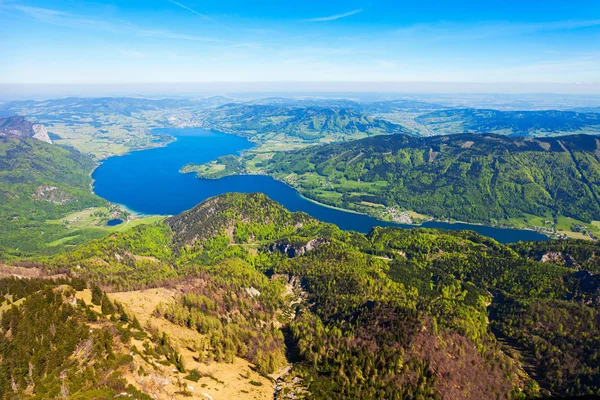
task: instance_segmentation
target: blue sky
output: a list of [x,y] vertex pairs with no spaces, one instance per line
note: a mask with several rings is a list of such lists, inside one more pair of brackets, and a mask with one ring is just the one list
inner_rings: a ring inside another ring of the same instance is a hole
[[78,1],[0,0],[0,83],[97,83],[259,81],[352,81],[460,82],[600,83],[600,1],[509,0],[499,1],[315,1],[164,0],[160,1]]

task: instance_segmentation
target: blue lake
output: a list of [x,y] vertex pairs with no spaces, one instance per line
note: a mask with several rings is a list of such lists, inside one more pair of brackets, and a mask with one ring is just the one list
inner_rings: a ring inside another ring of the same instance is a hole
[[[207,198],[228,192],[262,192],[291,211],[303,211],[322,221],[333,223],[346,230],[353,230],[366,233],[374,226],[394,226],[410,228],[415,226],[389,223],[365,215],[347,212],[323,206],[303,198],[292,188],[270,177],[253,175],[231,176],[216,180],[197,179],[194,174],[180,174],[179,169],[187,163],[205,163],[223,155],[238,153],[253,146],[249,141],[240,137],[198,129],[157,129],[153,133],[173,135],[177,140],[165,147],[133,152],[123,156],[112,157],[104,161],[93,173],[95,193],[109,201],[123,205],[133,211],[146,214],[174,215],[191,208]],[[533,231],[496,228],[467,224],[436,222],[425,222],[422,227],[457,230],[470,229],[505,243],[523,240],[549,240],[546,236]]]
[[108,226],[115,226],[119,225],[123,223],[123,220],[121,219],[110,219],[112,220],[108,220],[106,224]]

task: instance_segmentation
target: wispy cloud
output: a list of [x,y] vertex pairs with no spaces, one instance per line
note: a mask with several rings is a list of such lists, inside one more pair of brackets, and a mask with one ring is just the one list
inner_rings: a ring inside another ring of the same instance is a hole
[[217,38],[184,34],[179,33],[168,30],[156,29],[150,30],[146,29],[135,30],[136,35],[142,37],[150,37],[168,39],[181,40],[201,42],[222,43],[227,43],[231,44],[233,42],[222,40]]
[[169,1],[171,3],[176,5],[205,19],[215,22],[214,19],[210,18],[210,17],[195,10],[185,5],[173,0],[166,0]]
[[143,58],[147,56],[147,54],[143,52],[136,50],[122,50],[120,51],[121,55],[132,58]]
[[332,21],[348,17],[359,13],[363,11],[363,9],[357,9],[344,13],[321,17],[306,19],[303,21],[312,22],[319,22]]
[[411,35],[415,37],[422,37],[434,38],[437,40],[457,40],[486,39],[499,37],[516,36],[538,33],[571,30],[587,28],[600,27],[600,20],[596,19],[592,20],[577,20],[555,21],[532,23],[495,22],[484,22],[473,24],[465,24],[442,21],[438,23],[417,24],[396,30],[396,34],[407,35]]
[[48,18],[64,16],[69,16],[70,14],[65,12],[56,10],[37,7],[25,6],[19,5],[15,5],[14,8],[24,13],[41,19],[44,18]]
[[107,32],[122,34],[126,34],[141,37],[149,37],[161,39],[167,39],[200,42],[219,43],[231,46],[235,45],[246,46],[248,43],[238,43],[234,41],[220,39],[212,37],[194,35],[181,33],[166,29],[147,29],[131,23],[127,21],[109,21],[101,19],[93,18],[58,10],[44,8],[15,5],[9,7],[0,7],[0,9],[5,9],[11,11],[15,11],[29,18],[46,23],[65,27],[91,29]]
[[9,4],[11,5],[4,5],[0,4],[0,9],[15,15],[20,15],[41,22],[48,24],[71,28],[77,28],[94,29],[103,31],[107,31],[115,33],[134,28],[134,26],[126,21],[119,21],[113,22],[105,20],[71,13],[59,10],[37,7]]

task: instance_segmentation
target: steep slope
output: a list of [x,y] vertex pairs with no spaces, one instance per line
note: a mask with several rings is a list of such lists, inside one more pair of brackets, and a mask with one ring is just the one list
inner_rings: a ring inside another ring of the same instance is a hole
[[448,134],[469,132],[480,133],[494,133],[525,137],[542,136],[549,136],[581,133],[596,134],[600,133],[600,113],[582,113],[571,111],[557,111],[553,110],[535,111],[507,111],[476,109],[459,109],[457,110],[448,110],[436,111],[419,116],[415,120],[424,125],[437,134]]
[[[83,299],[90,291],[85,289],[85,282],[63,278],[53,279],[17,279],[5,278],[0,280],[0,306],[4,309],[0,329],[0,355],[2,362],[0,373],[0,392],[3,398],[113,398],[121,393],[140,399],[151,399],[126,382],[125,375],[136,367],[134,359],[139,357],[129,344],[133,334],[139,339],[149,337],[148,333],[143,331],[135,319],[130,320],[122,308],[117,309],[101,291],[91,298],[92,304],[87,304]],[[147,350],[156,350],[159,346],[149,340]],[[155,353],[155,357],[147,357],[161,361],[160,356]],[[162,349],[168,349],[166,342]]]
[[[300,398],[308,393],[314,398],[399,398],[415,397],[453,399],[520,398],[525,395],[600,393],[598,354],[600,348],[599,321],[589,299],[599,299],[600,287],[587,285],[590,273],[569,267],[526,259],[508,247],[475,233],[428,230],[375,229],[368,235],[342,231],[332,225],[320,223],[302,214],[290,213],[262,194],[232,194],[211,198],[193,209],[155,225],[143,226],[83,245],[76,250],[40,262],[48,274],[60,272],[97,283],[109,291],[164,287],[173,292],[151,313],[160,327],[164,321],[199,333],[197,343],[186,345],[196,363],[235,364],[238,357],[254,364],[263,373],[277,372],[284,364],[284,353],[292,367],[277,379],[276,397],[283,398],[289,394]],[[577,313],[574,323],[532,325],[536,318],[559,321],[551,313]],[[138,295],[152,296],[153,290],[116,295],[134,305]]]
[[[26,254],[37,251],[56,250],[48,247],[47,244],[73,234],[59,224],[50,224],[46,222],[89,207],[106,205],[106,202],[90,192],[91,179],[89,175],[95,164],[90,158],[76,151],[48,144],[41,141],[29,138],[18,139],[0,136],[0,220],[3,230],[0,240],[0,258],[4,258],[11,254]],[[82,238],[90,235],[98,237],[94,232],[80,232]]]
[[231,234],[231,238],[237,242],[255,241],[278,238],[292,233],[304,224],[317,221],[303,213],[292,213],[273,201],[263,194],[259,193],[244,195],[229,193],[205,201],[192,209],[174,217],[168,218],[165,222],[174,231],[174,242],[178,244],[192,246],[197,243],[201,243],[225,230]]
[[45,127],[41,124],[33,124],[24,117],[18,116],[14,116],[6,118],[0,118],[0,136],[27,138],[33,138],[52,144],[52,142]]
[[488,134],[462,134],[427,138],[418,138],[405,135],[380,136],[343,144],[334,144],[276,154],[263,170],[292,184],[307,196],[325,203],[352,209],[371,211],[365,204],[402,208],[437,217],[477,222],[501,221],[507,223],[517,219],[526,219],[531,215],[550,220],[564,216],[587,222],[600,219],[600,140],[593,136],[582,135],[557,138],[521,139]]
[[[213,393],[216,399],[241,398],[267,398],[273,394],[268,379],[251,370],[251,365],[238,358],[232,366],[202,365],[195,360],[189,347],[197,346],[203,337],[194,330],[176,325],[164,319],[152,321],[138,306],[141,301],[148,301],[148,293],[134,292],[108,295],[91,283],[89,290],[83,280],[46,276],[46,279],[24,279],[8,278],[0,279],[0,356],[3,364],[0,373],[0,395],[4,398],[32,398],[109,399],[123,397],[144,400],[160,398],[183,399],[192,397],[206,399],[205,392]],[[150,316],[154,313],[157,304],[151,302],[164,300],[176,294],[175,290],[161,289],[162,298],[155,289],[150,300]]]

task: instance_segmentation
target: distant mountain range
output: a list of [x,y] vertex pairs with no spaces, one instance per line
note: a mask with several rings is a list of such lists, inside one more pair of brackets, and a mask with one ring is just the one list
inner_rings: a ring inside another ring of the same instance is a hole
[[[438,104],[411,100],[391,100],[367,102],[358,102],[347,100],[301,100],[270,98],[249,103],[229,103],[216,108],[207,109],[201,118],[203,126],[227,132],[249,136],[282,133],[308,140],[316,140],[318,135],[329,136],[341,133],[349,134],[362,133],[367,135],[382,134],[409,133],[415,135],[442,135],[462,133],[493,133],[511,136],[531,137],[576,134],[600,134],[600,115],[591,107],[584,112],[547,110],[537,111],[503,111],[487,109],[471,109],[449,108]],[[341,137],[337,137],[336,141],[340,141]]]
[[547,110],[543,111],[505,111],[478,109],[452,109],[431,112],[418,116],[415,121],[424,125],[434,133],[443,135],[469,132],[478,133],[494,133],[512,136],[533,137],[582,133],[593,134],[600,134],[600,114],[588,112],[562,111]]
[[[137,132],[138,127],[159,127],[164,126],[187,127],[203,127],[241,135],[260,140],[300,140],[304,142],[327,142],[348,140],[381,134],[406,133],[425,136],[464,133],[494,133],[512,136],[534,137],[585,133],[590,134],[600,133],[600,115],[597,107],[578,108],[572,111],[541,110],[531,111],[503,111],[491,109],[455,108],[433,102],[404,99],[365,101],[329,98],[284,98],[274,97],[245,101],[236,101],[220,95],[197,99],[153,99],[118,97],[94,98],[69,98],[39,101],[16,101],[0,105],[0,116],[25,115],[47,124],[60,126],[59,135],[65,127],[88,126],[97,129],[105,129],[115,124],[140,138],[129,147],[135,148],[146,139]],[[96,137],[95,132],[85,134]]]
[[85,98],[73,97],[40,101],[29,100],[23,101],[15,101],[0,105],[0,115],[11,115],[17,113],[22,114],[27,111],[27,115],[35,116],[39,118],[64,114],[79,115],[102,114],[106,115],[115,114],[127,116],[144,111],[187,108],[201,108],[206,106],[224,104],[232,100],[218,96],[195,100],[185,99],[154,99],[122,97]]

